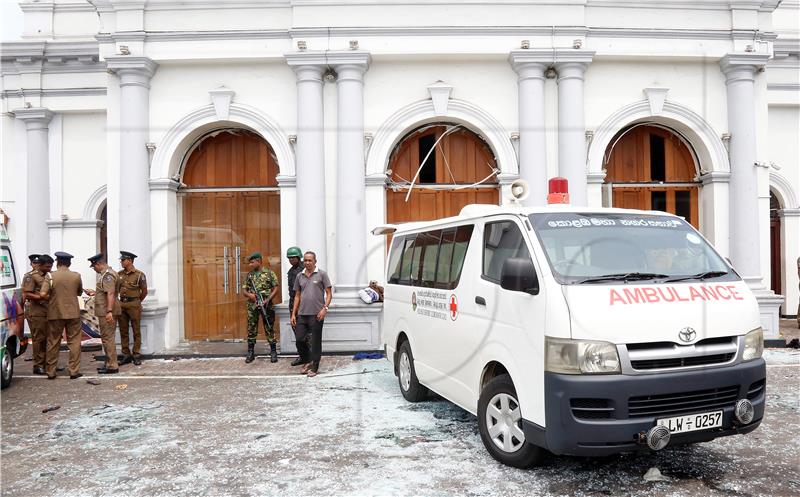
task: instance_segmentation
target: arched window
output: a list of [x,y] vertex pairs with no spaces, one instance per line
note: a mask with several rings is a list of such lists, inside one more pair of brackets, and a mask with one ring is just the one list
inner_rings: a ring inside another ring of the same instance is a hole
[[[463,206],[474,203],[497,204],[499,200],[499,187],[496,175],[496,160],[491,149],[481,137],[461,125],[442,123],[435,123],[418,128],[407,134],[396,146],[389,160],[390,182],[387,191],[387,223],[428,220],[457,215]],[[407,202],[408,188],[412,190]]]
[[698,194],[700,185],[697,178],[697,169],[693,153],[682,138],[671,130],[656,125],[635,125],[620,132],[611,142],[605,154],[605,165],[607,172],[605,181],[611,191],[611,205],[617,207],[670,212],[683,217],[693,225],[698,228]]

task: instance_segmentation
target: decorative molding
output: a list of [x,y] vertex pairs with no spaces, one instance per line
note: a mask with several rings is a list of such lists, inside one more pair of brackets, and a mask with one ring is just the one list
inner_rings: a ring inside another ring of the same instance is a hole
[[730,172],[728,153],[717,131],[701,116],[689,108],[673,101],[665,101],[661,115],[655,116],[651,113],[649,102],[644,99],[625,106],[612,113],[595,131],[595,136],[589,147],[587,160],[589,173],[601,171],[605,166],[603,162],[606,149],[615,135],[624,128],[636,123],[649,122],[667,127],[677,132],[687,139],[697,155],[701,175],[711,172]]
[[437,115],[446,115],[449,100],[450,100],[453,87],[439,80],[427,87],[434,109],[434,113]]
[[178,182],[171,178],[155,178],[148,181],[150,191],[164,191],[177,192],[181,185],[182,184]]
[[326,54],[327,64],[336,68],[345,65],[356,66],[360,67],[363,72],[367,70],[371,61],[371,57],[370,53],[366,51],[350,50],[343,50],[341,51],[327,51]]
[[0,99],[20,98],[29,97],[62,97],[85,96],[105,96],[108,88],[100,87],[95,88],[68,88],[46,89],[29,89],[3,90],[0,94]]
[[722,183],[726,184],[730,183],[731,173],[729,172],[717,171],[713,171],[701,175],[699,178],[703,186],[710,185],[708,184]]
[[366,176],[384,175],[387,167],[390,155],[395,146],[407,132],[426,123],[446,121],[461,124],[483,137],[494,153],[500,173],[518,174],[518,163],[515,150],[509,137],[509,131],[490,113],[470,102],[452,98],[449,102],[446,115],[440,116],[435,113],[432,101],[427,99],[408,104],[395,112],[376,131],[367,158]]
[[654,115],[659,115],[662,113],[664,104],[669,88],[663,87],[650,87],[642,89],[649,104],[651,113]]
[[296,176],[279,175],[280,174],[276,176],[276,180],[278,184],[279,188],[296,188]]
[[365,177],[365,186],[369,187],[372,186],[379,186],[383,187],[388,183],[389,179],[385,174],[372,174],[374,175],[369,175]]
[[102,185],[91,194],[84,205],[83,218],[86,219],[98,219],[101,208],[106,203],[107,195],[107,185]]
[[776,212],[780,218],[785,218],[789,217],[792,218],[796,217],[800,218],[800,208],[795,208],[797,209],[780,209]]
[[726,75],[729,83],[735,71],[740,70],[754,71],[759,68],[765,66],[770,58],[770,54],[743,52],[727,53],[720,61],[719,64],[722,71]]
[[769,173],[769,180],[770,186],[778,196],[784,210],[788,209],[790,210],[800,208],[796,187],[793,183],[782,175],[771,170]]
[[287,63],[292,69],[296,71],[301,68],[309,66],[320,66],[324,67],[327,66],[327,59],[325,51],[305,51],[301,52],[290,52],[283,55]]
[[605,183],[605,180],[607,173],[606,169],[601,171],[592,171],[587,173],[587,184],[601,184]]
[[49,109],[41,107],[32,107],[12,110],[15,118],[25,122],[28,130],[39,129],[46,129],[54,114]]
[[45,222],[49,229],[69,228],[89,228],[96,229],[101,227],[103,223],[100,219],[68,219],[64,220],[58,219],[49,219]]
[[[222,129],[213,105],[209,104],[193,111],[186,115],[172,126],[159,141],[152,161],[151,178],[173,178],[179,171],[185,154],[196,140],[210,131]],[[287,134],[274,120],[258,109],[243,104],[231,103],[229,110],[229,122],[237,123],[261,135],[272,147],[278,161],[279,175],[295,177],[294,154],[286,138]]]
[[794,83],[767,83],[767,91],[786,91],[796,93],[800,93],[800,84]]
[[209,94],[217,116],[218,120],[227,120],[229,117],[229,112],[233,97],[236,92],[223,86],[218,88],[213,90],[209,90]]
[[502,186],[506,186],[511,184],[520,178],[519,174],[505,173],[501,173],[496,175],[498,183],[498,185]]

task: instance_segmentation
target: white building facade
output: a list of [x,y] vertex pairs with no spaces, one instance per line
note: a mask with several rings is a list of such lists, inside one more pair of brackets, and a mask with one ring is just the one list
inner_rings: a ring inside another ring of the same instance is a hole
[[[510,183],[521,177],[531,185],[530,204],[544,204],[549,177],[568,177],[572,204],[633,206],[669,210],[686,216],[733,264],[757,294],[767,338],[778,338],[778,317],[796,315],[799,295],[796,262],[800,253],[800,3],[795,0],[660,0],[489,1],[423,0],[410,4],[375,0],[44,0],[20,2],[25,15],[23,40],[2,42],[1,200],[18,262],[28,253],[71,251],[88,287],[95,279],[84,259],[100,250],[134,252],[151,285],[143,320],[144,352],[159,352],[187,340],[242,338],[244,311],[240,291],[248,252],[262,250],[281,277],[283,302],[288,302],[285,250],[294,245],[315,252],[334,283],[334,304],[325,328],[326,350],[365,350],[380,347],[380,305],[363,305],[355,294],[371,280],[383,281],[387,240],[367,234],[377,224],[450,214],[467,201],[504,202]],[[435,157],[405,204],[410,179],[402,171],[406,160],[416,168],[427,151]],[[283,332],[281,350],[294,350],[292,333]],[[283,329],[289,331],[285,304],[277,306]],[[472,160],[475,171],[460,172]]]

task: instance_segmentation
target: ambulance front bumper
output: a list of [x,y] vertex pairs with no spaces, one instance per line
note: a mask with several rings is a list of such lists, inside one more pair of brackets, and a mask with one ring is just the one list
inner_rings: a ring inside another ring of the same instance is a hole
[[[764,415],[766,384],[766,371],[764,359],[753,361],[732,366],[695,371],[636,376],[620,375],[589,376],[545,373],[545,412],[546,430],[523,419],[523,429],[528,439],[556,454],[587,456],[600,456],[623,452],[649,449],[642,443],[640,434],[652,428],[658,419],[717,411],[723,411],[722,427],[673,434],[669,446],[708,441],[718,437],[748,433],[759,425]],[[734,411],[738,399],[748,399],[753,405],[755,413],[752,422],[742,425],[735,420]]]

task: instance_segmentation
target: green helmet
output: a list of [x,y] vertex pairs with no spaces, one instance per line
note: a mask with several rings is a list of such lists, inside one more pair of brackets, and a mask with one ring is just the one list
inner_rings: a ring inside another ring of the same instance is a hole
[[302,251],[299,247],[295,246],[293,246],[288,249],[286,254],[287,258],[297,257],[300,258],[303,256]]

